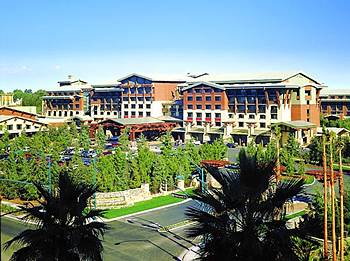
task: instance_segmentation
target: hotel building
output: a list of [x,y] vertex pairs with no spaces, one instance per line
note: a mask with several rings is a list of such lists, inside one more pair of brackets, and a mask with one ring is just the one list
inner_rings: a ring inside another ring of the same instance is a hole
[[185,140],[194,139],[204,142],[215,139],[215,137],[222,136],[226,139],[230,137],[240,144],[247,144],[253,137],[256,141],[266,143],[270,138],[271,134],[270,130],[272,125],[283,122],[289,125],[282,128],[287,132],[295,132],[296,136],[301,143],[307,143],[312,135],[315,128],[319,126],[320,106],[320,91],[324,86],[318,81],[302,72],[290,74],[260,75],[245,77],[233,77],[217,80],[201,78],[197,81],[188,82],[182,85],[185,127],[173,130],[174,135],[180,135],[183,131]]
[[323,89],[321,92],[320,96],[321,100],[321,113],[324,117],[336,119],[337,118],[343,119],[350,116],[350,89]]
[[178,93],[178,85],[186,82],[183,80],[171,80],[163,79],[161,80],[135,74],[131,74],[120,79],[114,84],[108,84],[90,85],[86,82],[81,80],[73,81],[72,80],[59,82],[59,86],[55,90],[47,91],[48,95],[43,97],[43,114],[48,117],[58,117],[69,118],[86,116],[87,115],[97,121],[112,118],[134,118],[151,117],[158,118],[164,116],[174,116],[178,118],[182,117],[182,103]]

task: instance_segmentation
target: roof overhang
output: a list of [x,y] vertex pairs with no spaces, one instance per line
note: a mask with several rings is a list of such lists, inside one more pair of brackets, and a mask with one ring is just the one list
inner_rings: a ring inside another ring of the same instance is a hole
[[226,88],[221,85],[211,82],[206,82],[200,81],[202,82],[197,82],[188,86],[183,88],[182,91],[183,91],[194,88],[198,86],[202,85],[210,87],[219,89],[224,90],[226,90],[224,89]]
[[120,82],[134,76],[145,79],[151,81],[152,81],[152,79],[148,77],[135,73],[131,73],[133,74],[130,74],[117,80],[119,82]]

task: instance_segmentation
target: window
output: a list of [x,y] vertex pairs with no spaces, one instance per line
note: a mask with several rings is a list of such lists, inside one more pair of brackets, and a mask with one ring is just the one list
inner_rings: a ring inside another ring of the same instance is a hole
[[128,117],[128,111],[125,111],[124,113],[124,117]]
[[139,112],[139,117],[143,117],[143,112]]
[[76,104],[75,107],[77,109],[79,109],[79,104]]
[[215,105],[215,109],[221,110],[221,105]]
[[266,115],[262,114],[260,115],[260,119],[266,119]]
[[244,123],[243,122],[239,122],[239,127],[244,127]]
[[305,96],[310,96],[311,94],[311,90],[305,90]]
[[240,119],[244,118],[244,115],[242,114],[240,114],[238,115]]
[[124,108],[127,109],[128,108],[128,104],[124,104]]
[[7,130],[13,130],[13,125],[7,125]]
[[64,117],[67,117],[68,114],[66,110],[64,113]]
[[133,110],[131,113],[131,116],[135,116],[136,114],[135,110],[134,112]]
[[202,118],[202,113],[196,113],[196,117],[198,118]]
[[205,116],[207,118],[211,118],[211,113],[206,113]]
[[196,125],[201,126],[202,124],[202,122],[201,121],[197,121],[196,124]]
[[218,127],[222,126],[221,125],[221,122],[215,122],[215,126]]
[[309,100],[306,101],[308,106],[310,104],[310,100]]
[[149,117],[151,116],[151,113],[150,112],[146,112],[146,116]]
[[138,108],[141,109],[143,109],[143,104],[139,104]]
[[110,115],[110,112],[108,110],[107,115]]
[[221,113],[215,113],[215,118],[221,118]]
[[255,115],[251,114],[249,114],[249,119],[255,119]]
[[207,110],[211,110],[211,105],[205,105],[205,107]]
[[215,101],[221,101],[221,96],[215,96]]
[[70,116],[73,116],[73,111],[70,111]]
[[54,111],[53,114],[53,116],[56,116],[56,111]]
[[51,111],[48,111],[48,116],[51,116]]
[[193,116],[193,114],[194,113],[190,112],[188,113],[188,117],[192,118]]
[[114,115],[117,115],[117,112],[115,110]]
[[305,110],[307,111],[307,115],[311,114],[310,113],[310,109]]
[[260,123],[260,128],[266,128],[266,123]]
[[187,101],[193,101],[193,97],[192,96],[188,96],[187,99]]
[[271,114],[271,119],[277,119],[277,114]]
[[28,125],[27,123],[26,128],[27,130],[31,128],[31,125]]
[[136,108],[136,104],[131,104],[131,108],[134,109]]
[[229,118],[233,118],[233,114],[231,112],[229,115]]
[[123,97],[123,101],[128,101],[129,100],[128,97]]
[[189,109],[193,109],[193,105],[188,105],[187,108]]
[[151,108],[151,104],[146,104],[146,109],[150,109]]
[[198,105],[196,106],[198,110],[201,110],[202,109],[202,105]]
[[196,101],[202,101],[202,97],[201,96],[197,96],[196,99]]
[[277,106],[271,106],[271,113],[277,113]]
[[22,125],[21,124],[17,124],[16,128],[17,126],[17,130],[21,130],[22,129]]
[[59,115],[61,118],[62,114],[62,111],[59,111]]
[[205,99],[207,101],[211,101],[211,96],[206,96]]
[[131,97],[130,100],[132,101],[136,101],[136,97]]

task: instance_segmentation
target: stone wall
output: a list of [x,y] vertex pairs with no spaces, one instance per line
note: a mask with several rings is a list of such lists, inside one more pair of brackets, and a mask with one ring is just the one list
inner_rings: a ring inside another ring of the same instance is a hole
[[146,200],[151,198],[151,194],[149,188],[149,184],[142,184],[140,188],[132,189],[123,191],[103,193],[96,193],[96,207],[100,209],[104,209],[117,208],[124,206],[131,205],[135,203],[136,202]]

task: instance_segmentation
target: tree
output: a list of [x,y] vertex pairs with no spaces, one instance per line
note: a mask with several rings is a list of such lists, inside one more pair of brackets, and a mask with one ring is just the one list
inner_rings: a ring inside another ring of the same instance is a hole
[[308,148],[310,149],[309,156],[310,162],[312,163],[316,163],[320,165],[321,165],[323,161],[322,154],[323,149],[322,148],[322,144],[319,137],[316,136],[312,138],[311,143]]
[[200,202],[200,206],[189,207],[186,213],[187,217],[197,223],[188,230],[188,236],[193,237],[201,236],[203,246],[200,250],[201,260],[244,260],[248,261],[259,260],[297,260],[298,256],[294,251],[295,242],[292,238],[304,236],[298,228],[288,229],[286,225],[286,216],[285,205],[291,202],[293,197],[303,192],[303,180],[282,180],[276,183],[273,178],[275,174],[275,161],[265,162],[258,162],[255,156],[248,156],[245,150],[239,153],[240,168],[238,172],[206,166],[206,170],[219,182],[222,188],[196,192],[191,198]]
[[89,200],[96,191],[96,187],[87,185],[80,183],[74,183],[66,171],[60,175],[58,187],[52,194],[40,184],[36,183],[35,186],[39,192],[43,199],[38,206],[31,206],[21,207],[21,210],[27,213],[26,218],[36,221],[38,225],[36,229],[28,229],[20,233],[5,244],[5,250],[15,243],[25,245],[12,255],[11,260],[73,260],[102,260],[102,255],[103,246],[100,238],[104,233],[107,227],[104,223],[90,220],[100,217],[102,214],[102,210],[92,210],[87,209]]
[[102,150],[103,149],[106,142],[106,135],[104,131],[102,126],[99,126],[99,127],[96,133],[96,142],[99,150]]

